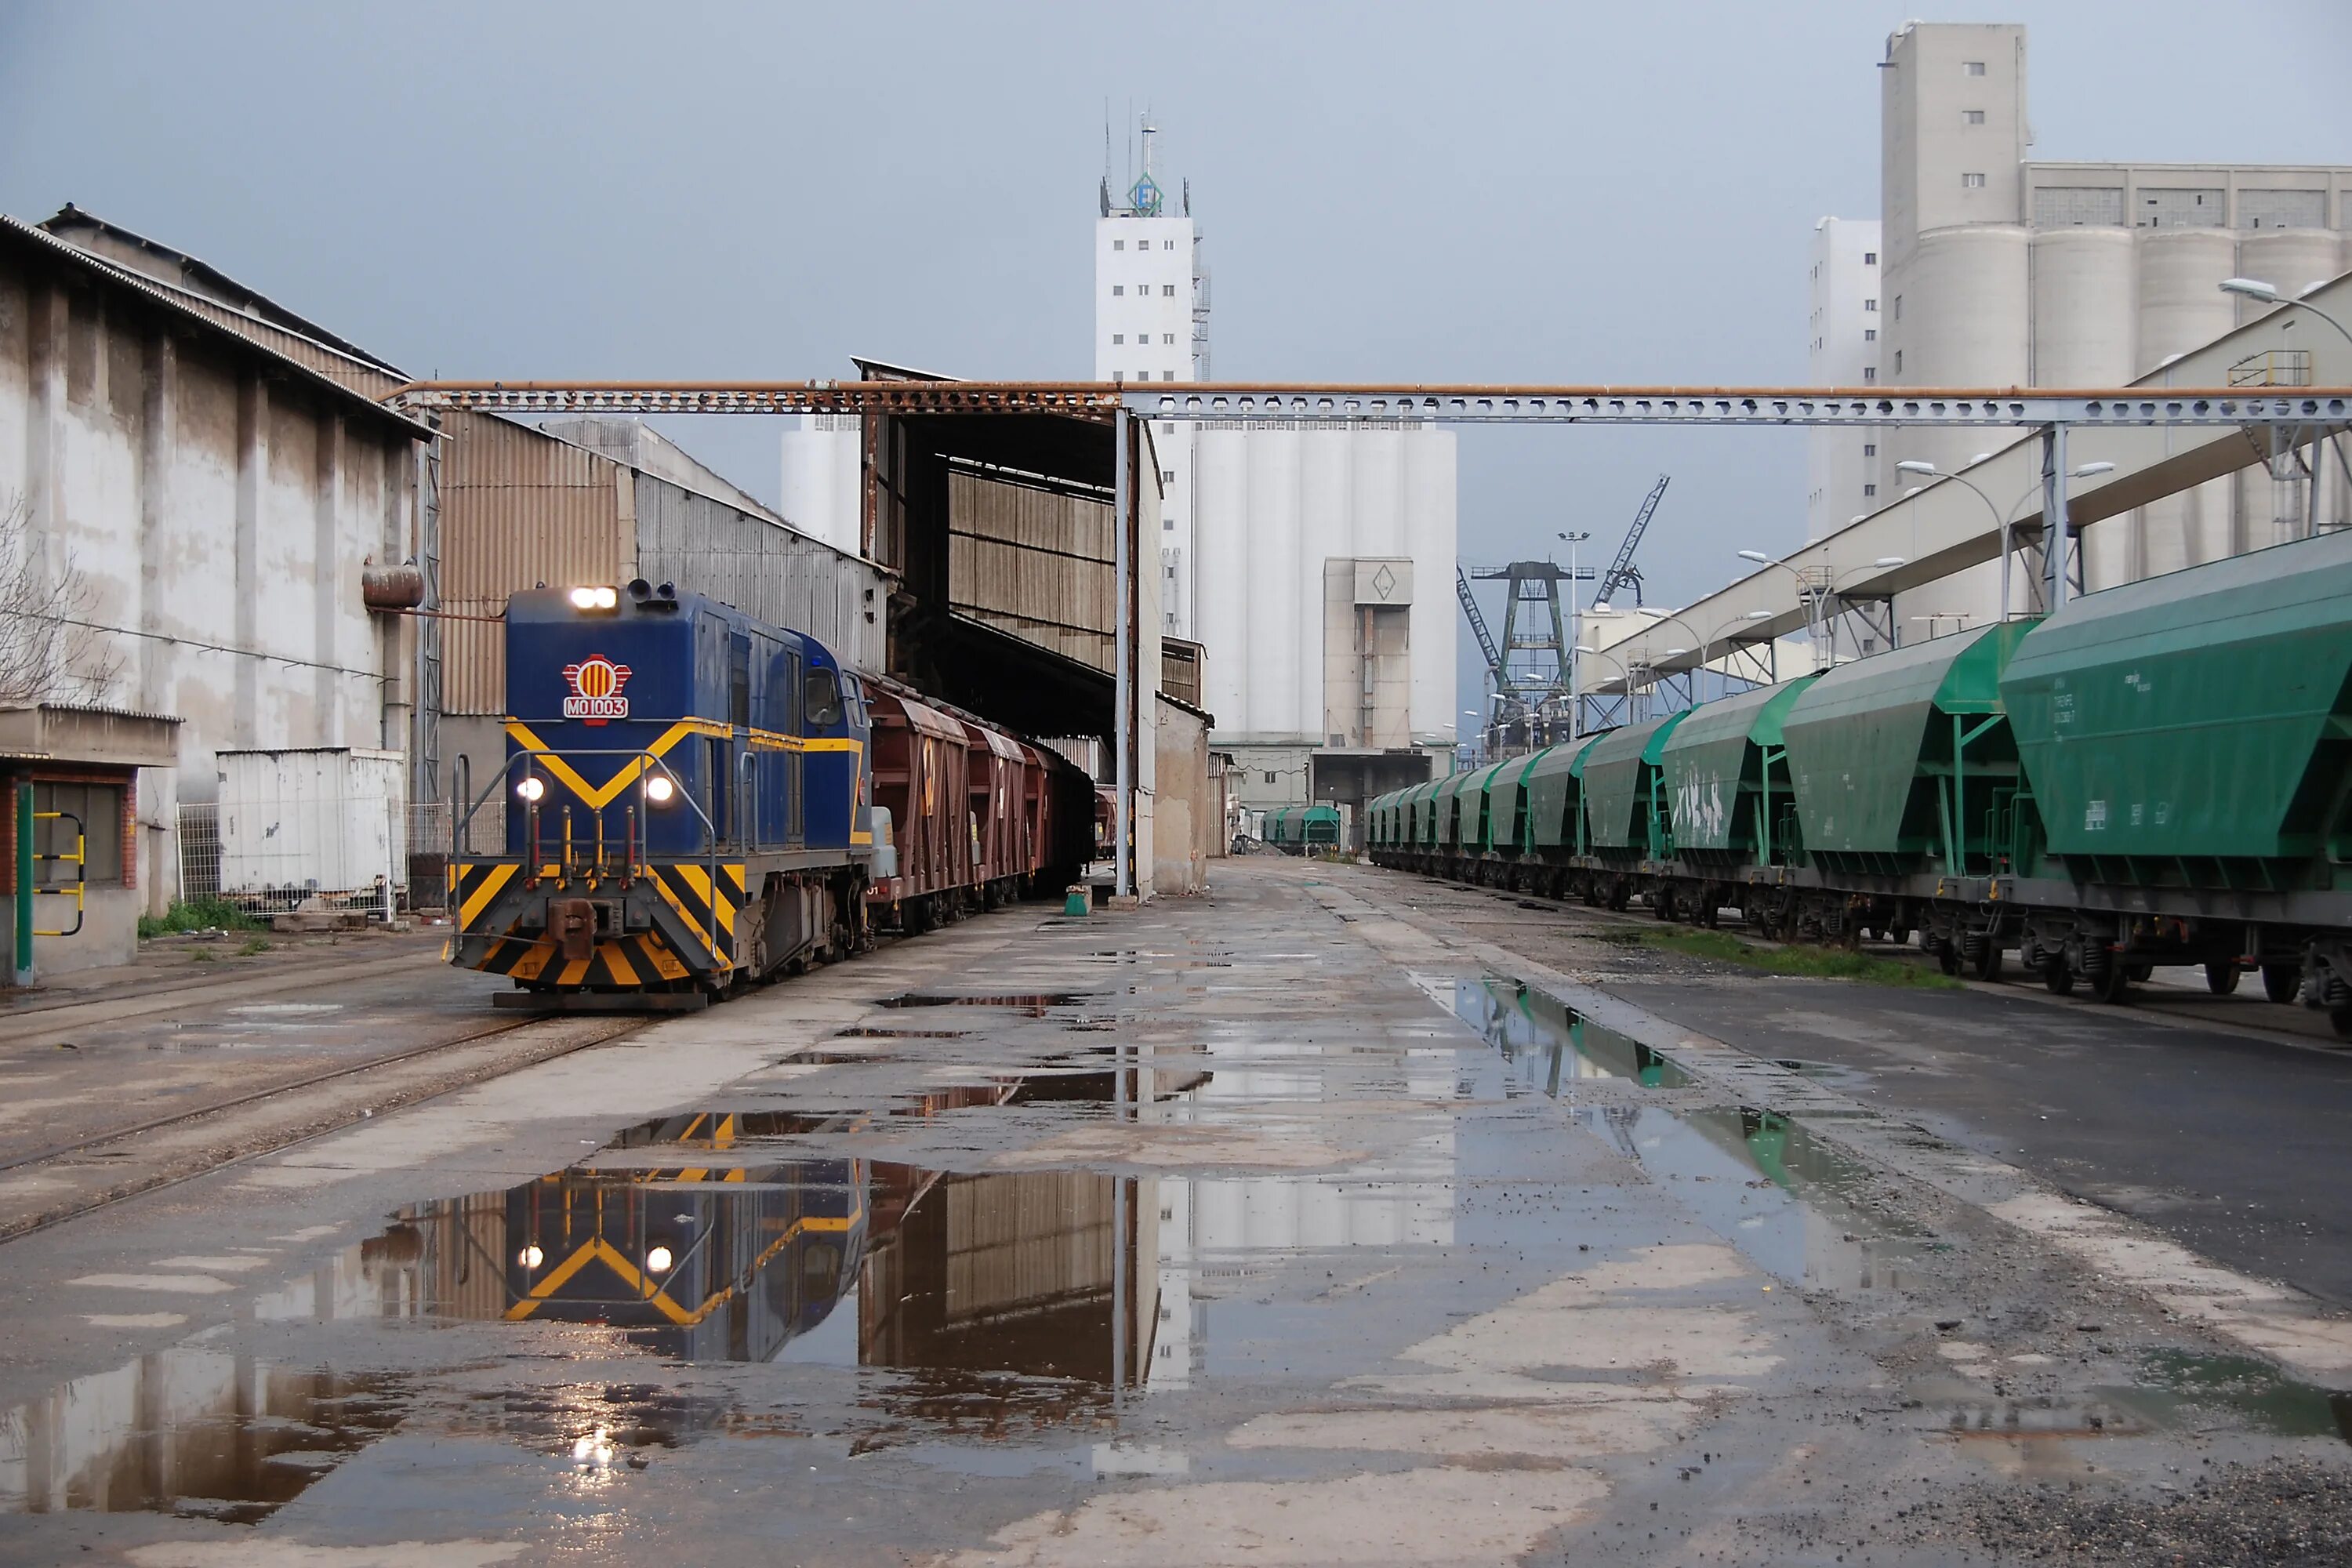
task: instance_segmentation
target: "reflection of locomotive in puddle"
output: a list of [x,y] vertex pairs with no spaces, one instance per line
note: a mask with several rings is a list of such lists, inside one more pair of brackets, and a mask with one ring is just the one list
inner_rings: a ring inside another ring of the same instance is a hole
[[[375,1247],[409,1282],[399,1289],[417,1313],[456,1319],[604,1324],[649,1352],[683,1360],[768,1361],[842,1310],[853,1313],[858,1363],[960,1376],[1007,1373],[1111,1385],[1141,1382],[1157,1303],[1136,1296],[1154,1291],[1157,1205],[1150,1181],[1068,1171],[954,1174],[835,1155],[795,1156],[799,1137],[851,1131],[862,1118],[710,1112],[670,1118],[633,1128],[590,1163],[500,1193],[416,1205]],[[920,1116],[1055,1090],[1051,1080],[940,1091],[904,1110]]]

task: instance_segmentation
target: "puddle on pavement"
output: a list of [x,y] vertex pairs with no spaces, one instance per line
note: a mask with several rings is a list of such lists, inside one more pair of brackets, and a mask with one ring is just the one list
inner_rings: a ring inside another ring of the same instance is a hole
[[182,1347],[146,1355],[116,1371],[75,1380],[0,1418],[0,1509],[26,1514],[75,1510],[163,1512],[235,1523],[257,1523],[296,1497],[343,1459],[397,1426],[406,1407],[390,1378],[275,1366],[251,1357]]
[[2097,1392],[2161,1425],[2181,1430],[2195,1430],[2220,1415],[2264,1433],[2283,1436],[2323,1436],[2352,1443],[2352,1393],[2332,1391],[2290,1378],[2274,1366],[2252,1358],[2165,1350],[2151,1352],[2139,1363],[2133,1386],[2101,1389]]
[[1775,1058],[1775,1065],[1800,1076],[1834,1088],[1850,1089],[1868,1087],[1874,1080],[1874,1075],[1866,1071],[1837,1063],[1792,1058]]
[[[930,1380],[923,1398],[947,1398],[957,1386],[980,1398],[975,1378],[1041,1379],[1105,1389],[1140,1383],[1151,1323],[1137,1304],[1137,1282],[1155,1278],[1158,1211],[1148,1179],[1073,1171],[956,1173],[853,1157],[761,1158],[756,1132],[730,1133],[727,1116],[706,1118],[708,1143],[674,1139],[640,1146],[709,1152],[712,1164],[576,1168],[502,1191],[418,1205],[399,1213],[383,1238],[377,1290],[405,1315],[442,1321],[594,1324],[639,1349],[677,1362],[793,1362],[906,1370]],[[1064,1388],[1034,1393],[1047,1400],[1078,1397]]]
[[2103,1396],[2107,1391],[2098,1391],[2093,1397],[2082,1400],[1987,1398],[1955,1402],[1941,1405],[1940,1428],[1950,1437],[1966,1440],[2020,1440],[2099,1439],[2143,1436],[2148,1424]]
[[1581,1079],[1626,1079],[1652,1088],[1681,1088],[1692,1080],[1672,1059],[1616,1031],[1599,1026],[1546,992],[1499,977],[1454,982],[1452,1006],[1455,1014],[1499,1050],[1517,1071],[1517,1082],[1558,1097],[1564,1083]]
[[[1694,1215],[1769,1273],[1804,1288],[1848,1291],[1902,1288],[1914,1277],[1917,1254],[1937,1245],[1931,1235],[1896,1223],[1881,1209],[1880,1183],[1868,1165],[1815,1137],[1802,1124],[1769,1110],[1741,1106],[1686,1110],[1632,1103],[1578,1107],[1573,1114],[1671,1188]],[[1541,1092],[1559,1099],[1580,1079],[1625,1079],[1651,1088],[1685,1088],[1696,1081],[1669,1058],[1616,1031],[1597,1025],[1548,993],[1506,977],[1454,981],[1452,1010],[1496,1048],[1514,1071],[1517,1092]]]
[[1771,1111],[1746,1107],[1674,1110],[1654,1106],[1580,1107],[1578,1116],[1670,1188],[1693,1215],[1766,1270],[1794,1285],[1844,1292],[1906,1288],[1916,1282],[1917,1255],[1939,1245],[1930,1234],[1896,1220],[1882,1209],[1883,1183],[1868,1165],[1811,1134],[1804,1125]]
[[953,1006],[1004,1008],[1024,1013],[1031,1016],[1044,1016],[1051,1008],[1076,1006],[1100,999],[1096,992],[1043,992],[968,994],[909,992],[880,999],[878,1005],[888,1008],[922,1008]]
[[[967,1037],[971,1031],[954,1029],[898,1028],[884,1026],[859,1026],[845,1027],[835,1032],[835,1038],[903,1038],[944,1039]],[[808,1053],[802,1053],[798,1059],[807,1059]]]

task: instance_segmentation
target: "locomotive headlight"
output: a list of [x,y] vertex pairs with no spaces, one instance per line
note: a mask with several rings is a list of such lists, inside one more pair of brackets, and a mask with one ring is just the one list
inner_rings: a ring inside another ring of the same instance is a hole
[[517,784],[515,792],[520,798],[527,803],[535,804],[542,798],[545,793],[545,783],[536,775],[527,775]]
[[583,610],[607,610],[616,608],[618,601],[618,590],[612,586],[581,586],[571,589],[570,599],[575,607]]
[[523,1247],[518,1256],[518,1264],[526,1270],[535,1270],[541,1267],[544,1260],[544,1252],[536,1243]]
[[665,805],[673,799],[676,794],[676,788],[672,780],[666,774],[656,773],[647,778],[645,788],[646,795],[648,801],[656,805]]
[[667,1272],[673,1265],[674,1258],[671,1249],[665,1246],[656,1245],[648,1251],[646,1260],[648,1272],[659,1274]]

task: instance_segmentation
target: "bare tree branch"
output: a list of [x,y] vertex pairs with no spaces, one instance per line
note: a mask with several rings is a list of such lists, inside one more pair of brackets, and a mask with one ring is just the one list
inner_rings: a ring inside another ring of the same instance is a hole
[[0,706],[30,706],[45,702],[102,698],[121,666],[106,655],[92,629],[69,624],[88,617],[95,595],[69,552],[53,571],[33,532],[31,508],[21,493],[0,494]]

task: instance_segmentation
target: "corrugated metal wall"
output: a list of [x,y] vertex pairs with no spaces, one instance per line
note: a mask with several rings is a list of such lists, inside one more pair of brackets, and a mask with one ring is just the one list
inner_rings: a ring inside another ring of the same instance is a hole
[[620,466],[581,448],[496,416],[453,411],[442,416],[446,439],[441,492],[439,584],[444,621],[443,712],[466,715],[499,715],[505,711],[502,618],[509,594],[530,586],[625,582],[633,542],[622,531]]
[[820,542],[648,474],[637,473],[634,483],[637,575],[709,595],[769,623],[813,635],[840,659],[862,671],[881,673],[885,667],[887,578],[873,565],[834,550]]
[[950,608],[1108,673],[1114,668],[1116,616],[1114,512],[1109,501],[987,477],[959,468],[950,471],[949,490]]

